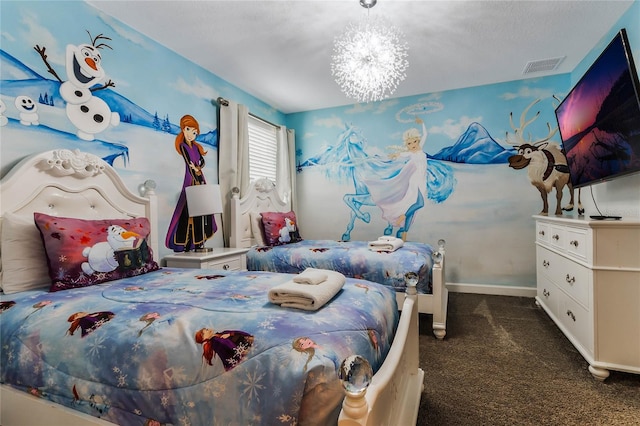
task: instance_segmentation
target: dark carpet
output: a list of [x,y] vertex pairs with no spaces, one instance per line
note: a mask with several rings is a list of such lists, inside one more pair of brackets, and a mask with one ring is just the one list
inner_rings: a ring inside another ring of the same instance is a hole
[[603,382],[596,381],[588,371],[588,364],[542,309],[538,308],[533,298],[455,293],[450,293],[447,334],[443,341],[436,340],[431,331],[431,315],[420,314],[420,364],[425,373],[425,387],[422,395],[417,425],[640,425],[640,375],[612,371],[610,376]]

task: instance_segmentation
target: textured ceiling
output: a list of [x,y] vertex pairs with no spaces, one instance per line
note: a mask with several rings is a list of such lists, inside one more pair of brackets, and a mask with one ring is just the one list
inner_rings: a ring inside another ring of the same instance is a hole
[[[334,37],[340,34],[349,22],[364,18],[367,12],[357,0],[229,1],[160,1],[152,0],[122,1],[92,0],[90,4],[285,113],[304,111],[355,103],[341,92],[331,75],[330,65]],[[406,78],[393,96],[405,96],[562,73],[570,72],[612,27],[634,1],[601,0],[597,1],[500,1],[494,0],[462,1],[380,0],[368,13],[383,16],[404,32],[409,46],[409,67]],[[523,74],[528,62],[564,57],[555,70]]]

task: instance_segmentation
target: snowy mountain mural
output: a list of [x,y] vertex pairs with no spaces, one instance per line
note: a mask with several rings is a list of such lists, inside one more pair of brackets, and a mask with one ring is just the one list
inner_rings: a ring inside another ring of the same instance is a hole
[[[442,149],[435,154],[426,154],[429,159],[466,164],[497,164],[508,163],[508,157],[517,153],[513,148],[503,148],[480,123],[474,122],[468,126],[466,130],[453,145]],[[301,162],[299,168],[321,165],[344,164],[345,159],[370,157],[382,160],[378,155],[369,156],[365,151],[366,141],[360,130],[354,127],[350,127],[343,134],[338,137],[338,144],[328,147],[322,152]],[[342,178],[340,170],[334,171],[334,178]],[[345,133],[349,133],[350,138],[345,137]],[[349,138],[350,143],[346,143]]]
[[454,145],[444,148],[430,158],[459,163],[472,164],[499,164],[508,162],[508,157],[517,153],[512,148],[506,149],[500,145],[493,139],[489,133],[481,124],[474,122],[467,129],[459,138]]

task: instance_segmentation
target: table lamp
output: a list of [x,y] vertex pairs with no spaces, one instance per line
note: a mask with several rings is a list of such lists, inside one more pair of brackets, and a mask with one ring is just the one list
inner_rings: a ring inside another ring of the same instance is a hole
[[[220,186],[216,184],[202,184],[200,185],[194,185],[186,187],[185,191],[189,216],[194,218],[213,215],[217,213],[222,213],[223,209],[221,195]],[[205,226],[205,217],[200,220],[203,238],[202,243],[196,245],[195,251],[200,252],[212,251],[214,249],[203,247],[206,241]]]

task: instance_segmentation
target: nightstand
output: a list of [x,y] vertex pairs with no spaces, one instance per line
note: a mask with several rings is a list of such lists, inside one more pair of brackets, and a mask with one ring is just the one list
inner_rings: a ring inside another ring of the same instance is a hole
[[246,256],[247,248],[214,248],[213,251],[205,252],[189,252],[177,253],[163,257],[167,267],[186,268],[209,269],[236,270],[246,270]]

